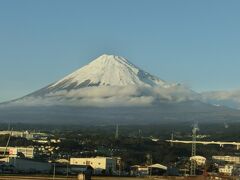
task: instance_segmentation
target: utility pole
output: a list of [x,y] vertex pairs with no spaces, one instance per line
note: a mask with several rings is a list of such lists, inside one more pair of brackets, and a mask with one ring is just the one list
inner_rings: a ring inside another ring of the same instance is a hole
[[117,175],[121,176],[121,162],[122,162],[120,157],[116,160],[118,161],[119,169],[119,174]]
[[[192,130],[192,148],[191,157],[197,156],[196,155],[196,134],[199,129],[198,128],[197,124],[194,124],[194,126]],[[190,174],[191,176],[195,176],[196,174],[196,162],[193,158],[191,161],[191,165]]]
[[56,171],[55,173],[56,170],[56,166],[55,168],[56,164],[54,162],[53,165],[53,180],[55,180],[55,175]]
[[117,123],[116,127],[115,138],[115,140],[118,140],[119,136],[119,128]]
[[9,121],[8,126],[8,131],[10,131],[11,123],[11,121]]
[[67,162],[67,170],[66,175],[68,179],[69,168],[69,164]]
[[[171,141],[175,140],[174,139],[174,135],[172,131],[171,137]],[[171,146],[173,146],[173,142],[171,142]]]
[[9,135],[6,145],[4,152],[4,157],[5,157],[7,149],[8,149],[8,147],[12,134],[13,128],[12,128],[9,134]]
[[141,137],[142,132],[140,128],[138,131],[138,137],[141,138]]
[[[152,155],[151,154],[147,154],[146,158],[147,156],[147,165],[148,167],[152,165]],[[150,167],[149,170],[149,175],[152,176],[152,167]]]
[[67,158],[68,156],[67,168],[67,172],[66,173],[68,179],[69,173],[69,166],[70,162],[69,157],[69,153],[68,155]]

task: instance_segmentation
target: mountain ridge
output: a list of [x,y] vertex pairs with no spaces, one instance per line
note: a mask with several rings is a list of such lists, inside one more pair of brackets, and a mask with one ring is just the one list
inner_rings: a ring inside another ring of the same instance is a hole
[[185,87],[180,84],[171,84],[139,68],[124,58],[119,56],[103,54],[105,55],[100,56],[86,65],[61,79],[41,89],[14,101],[12,101],[12,104],[27,105],[51,105],[63,105],[94,106],[135,106],[150,105],[155,103],[160,100],[163,101],[167,100],[174,101],[182,101],[185,99],[192,100],[197,98],[198,94],[190,89]]
[[214,106],[203,101],[200,94],[180,84],[172,84],[158,78],[132,64],[126,59],[119,56],[109,55],[104,54],[85,66],[79,69],[59,80],[43,88],[23,97],[0,105],[0,120],[9,119],[12,121],[30,121],[53,122],[65,122],[65,120],[78,123],[98,123],[118,121],[133,123],[156,123],[170,121],[199,121],[207,119],[211,121],[225,121],[227,116],[231,120],[239,119],[240,115],[240,111],[235,110],[219,106]]

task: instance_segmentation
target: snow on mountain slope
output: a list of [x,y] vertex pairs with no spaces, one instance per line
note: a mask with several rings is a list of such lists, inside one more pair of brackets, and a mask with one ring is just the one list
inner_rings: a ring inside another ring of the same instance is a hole
[[77,88],[93,86],[126,86],[130,85],[141,86],[158,86],[169,87],[170,85],[156,77],[151,75],[148,73],[138,68],[134,65],[125,59],[121,57],[112,55],[108,55],[104,54],[93,61],[92,62],[69,75],[49,87],[50,88],[59,87],[63,89],[73,88]]
[[23,122],[66,123],[97,124],[117,122],[128,123],[150,123],[176,121],[180,122],[205,120],[210,121],[225,121],[227,116],[231,120],[239,119],[240,113],[220,106],[213,106],[207,103],[203,103],[201,95],[180,84],[172,84],[164,81],[140,69],[122,57],[110,55],[103,55],[90,63],[62,79],[28,95],[10,102],[0,104],[0,121],[9,120],[17,122]]
[[62,79],[48,86],[30,94],[13,102],[14,105],[63,105],[86,106],[142,106],[151,105],[159,102],[166,101],[178,102],[182,101],[198,99],[198,94],[187,88],[179,84],[171,84],[164,81],[138,68],[127,60],[119,56],[109,55],[104,54],[91,62],[87,65],[81,68]]

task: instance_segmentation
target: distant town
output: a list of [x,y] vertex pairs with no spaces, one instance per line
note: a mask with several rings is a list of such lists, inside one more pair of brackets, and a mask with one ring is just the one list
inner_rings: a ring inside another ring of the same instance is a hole
[[82,174],[86,180],[88,176],[101,178],[113,177],[111,178],[123,177],[136,179],[139,178],[160,178],[183,177],[187,178],[202,177],[235,178],[240,176],[240,155],[238,137],[237,133],[240,123],[230,124],[208,124],[192,125],[189,123],[184,123],[173,129],[170,124],[138,126],[124,125],[113,125],[89,127],[77,126],[71,130],[68,126],[64,127],[41,126],[20,124],[7,125],[2,123],[0,134],[0,168],[1,176],[8,177],[26,175],[43,176],[51,178],[75,179]]

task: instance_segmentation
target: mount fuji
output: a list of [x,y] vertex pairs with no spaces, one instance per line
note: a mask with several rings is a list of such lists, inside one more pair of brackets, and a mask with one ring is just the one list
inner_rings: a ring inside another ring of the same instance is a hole
[[121,57],[112,55],[108,55],[104,54],[82,68],[67,76],[66,77],[50,86],[49,88],[66,89],[79,88],[93,86],[126,86],[130,85],[139,86],[164,86],[168,87],[168,85],[162,80],[138,68],[127,60]]
[[180,101],[197,99],[198,94],[179,84],[170,84],[140,69],[122,57],[111,55],[102,55],[85,66],[77,70],[64,78],[20,99],[12,101],[9,105],[21,105],[26,106],[45,105],[65,105],[90,106],[133,106],[131,105],[137,106],[148,105],[162,101]]
[[220,106],[214,106],[201,101],[201,95],[182,85],[177,83],[169,83],[144,71],[133,64],[123,57],[104,54],[83,67],[61,79],[41,89],[23,97],[0,105],[0,120],[10,120],[20,122],[35,122],[39,123],[43,122],[54,122],[66,123],[66,121],[74,123],[110,123],[114,122],[127,123],[151,123],[171,121],[191,121],[207,119],[218,120],[223,120],[230,112],[231,118],[240,116],[238,111]]

